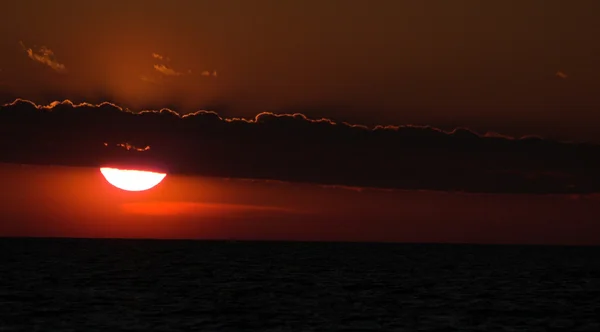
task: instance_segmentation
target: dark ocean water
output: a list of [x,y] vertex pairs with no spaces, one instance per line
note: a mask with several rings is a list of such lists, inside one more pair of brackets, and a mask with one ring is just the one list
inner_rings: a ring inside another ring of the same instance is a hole
[[207,331],[563,331],[600,331],[600,247],[567,247],[318,243],[115,240],[58,239],[0,239],[0,331],[171,331],[184,330]]

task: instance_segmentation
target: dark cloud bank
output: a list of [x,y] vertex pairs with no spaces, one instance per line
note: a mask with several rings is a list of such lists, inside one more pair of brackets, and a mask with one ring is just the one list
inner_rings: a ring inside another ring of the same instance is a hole
[[109,103],[74,105],[70,102],[54,103],[48,106],[38,106],[29,101],[18,100],[0,107],[0,162],[91,166],[136,164],[166,167],[170,173],[264,179],[385,188],[514,193],[588,193],[600,191],[600,146],[587,143],[570,143],[550,141],[537,137],[510,138],[497,135],[479,135],[466,129],[444,132],[432,127],[395,126],[368,128],[363,126],[309,119],[300,114],[281,115],[262,113],[251,119],[223,119],[213,112],[202,111],[183,116],[168,110],[133,113]]

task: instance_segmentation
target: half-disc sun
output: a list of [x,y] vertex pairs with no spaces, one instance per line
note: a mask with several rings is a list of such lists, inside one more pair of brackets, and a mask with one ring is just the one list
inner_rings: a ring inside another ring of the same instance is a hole
[[128,191],[142,191],[150,189],[159,184],[165,177],[167,173],[162,173],[147,171],[123,169],[104,167],[99,169],[100,171],[107,181],[114,186],[120,189]]

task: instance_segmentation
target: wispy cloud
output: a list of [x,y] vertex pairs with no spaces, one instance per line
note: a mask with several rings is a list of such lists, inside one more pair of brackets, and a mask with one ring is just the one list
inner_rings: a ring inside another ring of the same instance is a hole
[[557,71],[556,74],[556,76],[562,79],[566,79],[568,76],[567,74],[561,71]]
[[[189,70],[185,72],[174,69],[169,65],[159,63],[162,62],[170,62],[170,58],[169,58],[157,53],[152,53],[151,55],[153,59],[155,59],[157,63],[154,64],[153,67],[156,71],[165,76],[176,76],[191,75],[193,71]],[[206,70],[199,73],[201,76],[210,77],[217,77],[217,71],[215,70],[212,71]],[[158,83],[157,81],[146,76],[142,76],[141,79],[144,81],[151,83]]]
[[166,216],[177,215],[207,216],[211,215],[228,216],[232,217],[239,216],[246,216],[250,214],[263,212],[294,214],[309,214],[313,211],[299,210],[276,206],[254,205],[218,203],[175,201],[150,201],[148,202],[137,202],[125,203],[121,205],[121,209],[126,213],[131,214],[156,215],[164,215]]
[[209,71],[204,71],[200,74],[203,76],[207,76],[207,77],[211,76],[215,77],[217,76],[217,72],[215,69],[212,73]]
[[129,151],[130,150],[132,150],[140,152],[147,151],[151,149],[150,146],[146,146],[142,148],[136,146],[128,143],[120,143],[116,145]]
[[[160,73],[166,76],[181,76],[187,74],[191,74],[191,69],[190,71],[189,69],[187,73],[177,71],[174,69],[163,64],[154,64],[153,68]],[[167,62],[171,61],[170,60],[169,58],[161,55],[157,53],[152,53],[152,57],[156,60]]]
[[[155,70],[164,75],[169,76],[178,76],[185,75],[185,73],[179,72],[173,69],[161,64],[155,64],[154,67]],[[188,71],[188,73],[191,73],[191,71]]]
[[153,78],[143,75],[139,77],[141,78],[140,79],[145,82],[153,84],[159,84],[161,83],[157,80]]
[[44,46],[43,46],[35,53],[32,48],[27,48],[21,40],[19,43],[30,59],[31,58],[33,60],[48,66],[58,73],[66,73],[66,68],[64,64],[58,62],[55,57],[54,52],[50,49]]
[[155,59],[162,61],[165,60],[163,61],[169,62],[170,60],[169,58],[161,55],[157,53],[152,53],[152,57]]

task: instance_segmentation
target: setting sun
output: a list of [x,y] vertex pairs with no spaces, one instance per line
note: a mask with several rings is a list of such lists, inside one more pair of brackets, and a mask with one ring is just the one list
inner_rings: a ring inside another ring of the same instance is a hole
[[114,168],[102,167],[100,170],[102,174],[109,183],[120,189],[128,191],[142,191],[150,189],[157,185],[166,177],[166,173],[160,173],[148,171],[134,170],[126,170]]

